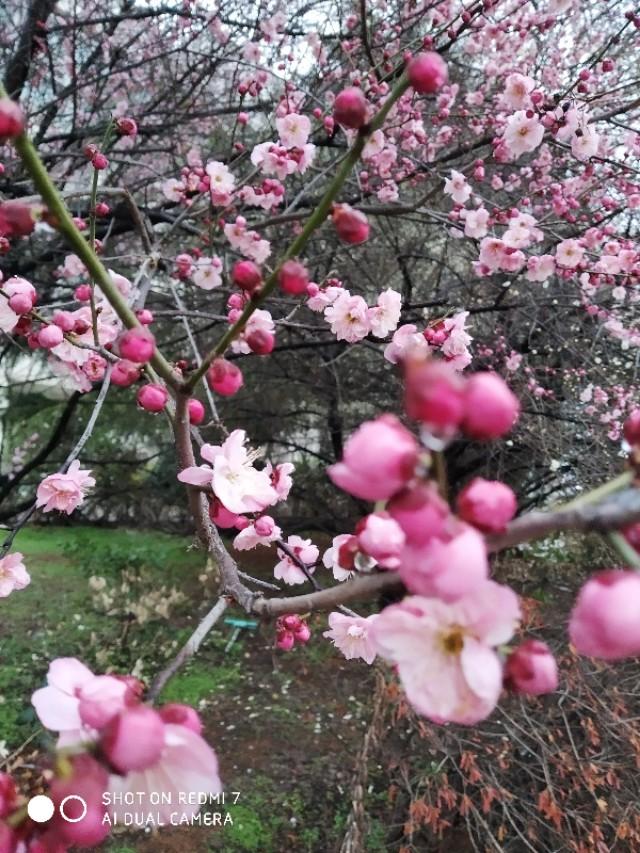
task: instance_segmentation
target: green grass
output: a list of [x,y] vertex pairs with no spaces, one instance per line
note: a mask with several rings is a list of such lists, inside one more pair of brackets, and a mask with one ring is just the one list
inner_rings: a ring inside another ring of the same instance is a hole
[[242,674],[238,666],[208,664],[205,660],[200,659],[191,663],[184,671],[177,674],[169,683],[162,693],[160,698],[164,702],[179,702],[196,706],[203,699],[209,698],[214,694],[234,687],[240,684],[242,680]]

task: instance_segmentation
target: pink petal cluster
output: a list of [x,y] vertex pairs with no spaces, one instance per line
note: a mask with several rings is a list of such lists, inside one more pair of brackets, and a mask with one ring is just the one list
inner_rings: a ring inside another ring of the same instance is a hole
[[56,510],[70,514],[83,502],[87,490],[95,485],[95,479],[90,476],[90,470],[81,470],[79,460],[73,460],[66,473],[55,473],[47,476],[38,486],[36,496],[36,505],[43,508],[44,513]]
[[[313,574],[315,570],[315,565],[319,557],[319,549],[313,544],[311,539],[304,539],[296,535],[288,536],[286,544],[288,549],[297,559],[305,565],[309,574]],[[277,554],[280,559],[274,568],[274,577],[290,585],[298,585],[306,582],[307,577],[296,561],[283,550],[278,549]]]
[[509,640],[518,624],[520,612],[517,596],[509,588],[487,581],[472,594],[448,605],[438,599],[415,596],[408,597],[402,603],[386,607],[375,621],[372,628],[373,643],[378,653],[395,665],[408,699],[416,711],[436,723],[452,722],[469,725],[486,718],[495,708],[501,692],[503,679],[502,663],[495,649]]
[[610,570],[598,573],[589,579],[581,589],[571,615],[569,626],[569,637],[579,653],[591,657],[613,660],[640,655],[640,574],[635,572]]
[[15,552],[0,558],[0,598],[4,598],[10,595],[14,591],[26,588],[29,584],[31,579],[25,567],[23,555],[19,552]]
[[329,631],[324,632],[323,636],[329,638],[342,653],[347,660],[362,659],[368,664],[372,664],[376,656],[376,648],[372,635],[372,628],[379,615],[373,614],[365,618],[358,616],[350,616],[337,612],[331,612],[328,617]]

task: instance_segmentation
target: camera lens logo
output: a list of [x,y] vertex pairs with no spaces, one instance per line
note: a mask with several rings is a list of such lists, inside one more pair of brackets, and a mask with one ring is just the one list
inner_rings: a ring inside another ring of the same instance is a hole
[[[71,794],[64,798],[59,805],[59,812],[64,821],[70,823],[77,823],[84,819],[87,813],[87,803],[81,796]],[[37,795],[28,802],[27,811],[30,818],[37,823],[45,823],[53,817],[55,810],[55,806],[52,800],[45,795]],[[66,812],[67,805],[75,801],[79,802],[82,806],[82,810],[79,816],[72,817]]]

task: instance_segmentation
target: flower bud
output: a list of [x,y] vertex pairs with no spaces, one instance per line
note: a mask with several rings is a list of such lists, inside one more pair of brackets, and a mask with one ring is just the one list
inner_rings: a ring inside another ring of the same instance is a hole
[[95,213],[97,217],[107,216],[110,212],[110,208],[108,204],[104,202],[98,202],[95,206]]
[[518,400],[501,377],[491,372],[482,372],[471,375],[467,383],[464,405],[465,410],[463,425],[464,431],[472,438],[480,440],[488,440],[501,437],[513,427],[519,415],[520,405]]
[[262,329],[256,329],[246,336],[246,342],[252,352],[258,355],[266,355],[271,353],[275,346],[275,336],[271,333]]
[[32,233],[35,227],[35,221],[33,217],[33,211],[31,206],[20,201],[8,201],[0,203],[0,235],[8,237],[17,237],[26,236]]
[[60,344],[64,339],[64,334],[62,330],[58,325],[51,324],[42,328],[38,334],[38,342],[40,346],[46,349],[52,349]]
[[138,130],[135,120],[129,117],[119,117],[115,122],[117,130],[121,136],[136,137]]
[[232,270],[232,280],[239,288],[250,293],[254,292],[262,283],[262,274],[258,266],[251,261],[243,260],[235,263]]
[[153,323],[154,319],[153,313],[148,309],[141,309],[136,312],[136,316],[138,320],[141,325],[147,326]]
[[17,137],[24,131],[25,123],[23,112],[18,104],[6,96],[0,99],[0,144]]
[[277,634],[276,647],[284,651],[290,651],[294,647],[295,643],[295,639],[293,633],[286,631],[282,631]]
[[254,528],[258,536],[266,537],[271,535],[275,526],[274,519],[267,514],[256,519],[254,523]]
[[354,245],[360,244],[366,241],[369,236],[370,227],[366,216],[361,212],[354,209],[349,205],[345,204],[334,205],[332,217],[336,232],[338,236],[343,242]]
[[236,514],[226,509],[222,503],[216,498],[209,504],[209,516],[212,522],[218,527],[225,529],[235,528],[240,517]]
[[517,692],[532,695],[541,695],[555,691],[558,685],[558,675],[556,661],[547,644],[536,640],[528,640],[514,650],[509,656],[506,662],[504,672],[504,680],[506,686]]
[[368,102],[361,89],[357,87],[350,87],[341,91],[336,97],[334,103],[333,116],[335,120],[344,127],[351,129],[360,129],[366,122],[367,118]]
[[232,396],[242,387],[244,382],[241,370],[234,364],[223,358],[219,358],[214,360],[206,375],[209,386],[215,392],[223,396]]
[[437,361],[408,362],[405,371],[405,408],[409,417],[422,423],[435,435],[446,437],[452,436],[457,430],[464,416],[465,410],[464,399],[465,387],[464,380],[455,369],[443,362]]
[[504,530],[515,514],[517,507],[516,497],[512,489],[502,482],[486,480],[482,478],[475,478],[462,490],[457,499],[457,505],[458,515],[464,520],[485,533],[498,533]]
[[299,261],[292,259],[288,259],[282,266],[278,274],[278,279],[280,287],[284,293],[291,295],[301,295],[306,292],[309,282],[309,275],[305,266]]
[[30,297],[25,293],[17,293],[9,298],[8,302],[9,306],[16,314],[21,315],[28,313],[33,307]]
[[111,382],[115,385],[121,387],[128,387],[135,383],[140,378],[141,372],[137,365],[126,359],[121,359],[113,365],[111,376]]
[[640,575],[632,571],[609,570],[594,575],[582,587],[570,617],[569,632],[572,643],[580,654],[607,660],[615,660],[640,654]]
[[189,419],[190,424],[197,426],[203,422],[205,417],[205,408],[201,401],[195,398],[190,398],[187,404]]
[[90,300],[91,294],[91,289],[90,285],[86,284],[82,284],[75,288],[74,296],[78,301],[85,302]]
[[439,54],[430,51],[417,54],[410,62],[408,68],[408,76],[410,84],[418,94],[432,94],[439,90],[447,81],[448,73],[446,64]]
[[153,335],[146,327],[142,328],[137,327],[128,330],[122,334],[118,340],[118,350],[120,355],[124,358],[137,363],[145,363],[149,362],[153,355],[155,350],[155,339]]
[[95,169],[99,171],[104,170],[108,167],[109,163],[108,159],[103,153],[98,151],[92,158],[91,163]]
[[138,391],[136,397],[138,405],[147,411],[154,413],[158,413],[163,410],[168,400],[168,393],[164,387],[158,384],[151,383],[141,387]]
[[632,446],[640,445],[640,408],[632,411],[623,423],[623,431],[624,437],[628,444]]
[[154,709],[142,704],[124,710],[108,724],[104,730],[100,741],[102,750],[112,765],[120,772],[143,771],[157,763],[163,751],[165,735],[163,719]]
[[202,722],[196,710],[189,706],[177,703],[171,703],[161,707],[158,712],[164,723],[179,725],[189,729],[199,735],[201,734],[203,727]]
[[386,512],[372,513],[360,522],[356,530],[359,545],[362,551],[369,555],[383,568],[393,569],[399,566],[401,553],[404,546],[406,537],[402,529],[394,519]]
[[294,632],[294,637],[295,641],[305,645],[309,640],[311,636],[311,632],[306,622],[302,621],[300,625]]

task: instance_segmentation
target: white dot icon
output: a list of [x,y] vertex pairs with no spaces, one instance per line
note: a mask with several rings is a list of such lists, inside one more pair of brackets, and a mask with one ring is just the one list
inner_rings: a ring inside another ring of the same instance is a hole
[[30,818],[37,823],[44,823],[51,819],[55,809],[53,801],[47,795],[37,795],[29,800],[27,807],[27,811]]

